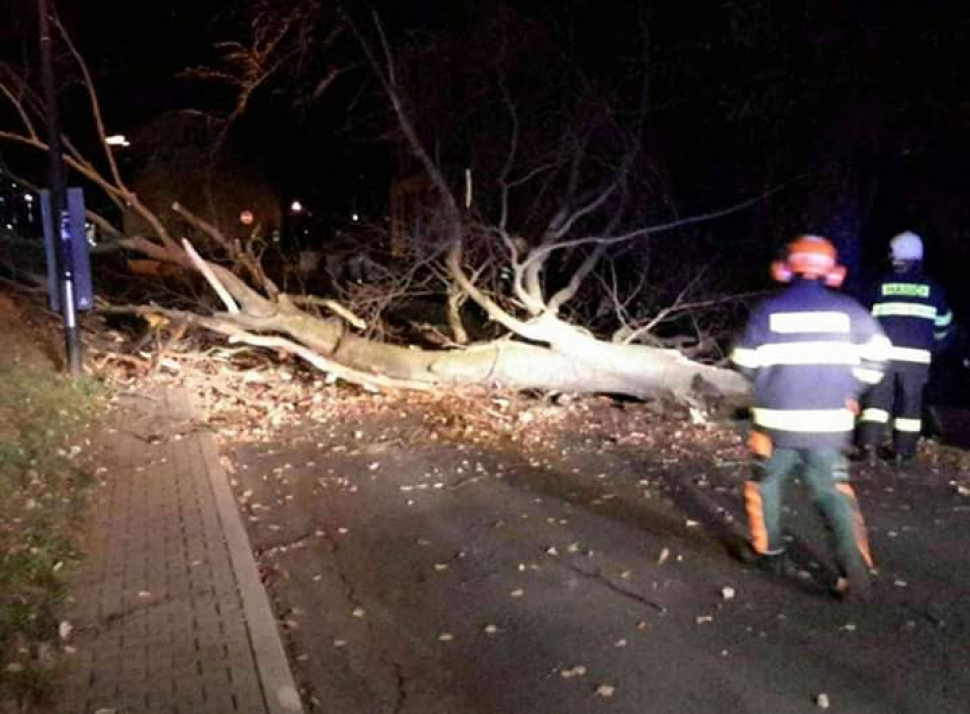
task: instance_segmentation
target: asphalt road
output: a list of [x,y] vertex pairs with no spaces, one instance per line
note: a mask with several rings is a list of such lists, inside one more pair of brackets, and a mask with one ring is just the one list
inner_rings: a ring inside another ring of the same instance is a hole
[[[860,474],[855,482],[869,523],[879,574],[871,604],[839,604],[824,593],[830,574],[825,537],[806,498],[794,490],[788,515],[793,550],[804,576],[784,583],[742,566],[728,554],[743,514],[737,488],[746,473],[740,441],[730,427],[666,427],[647,445],[585,435],[582,424],[563,419],[537,443],[438,436],[418,412],[388,410],[294,430],[272,445],[237,445],[226,450],[236,463],[235,488],[286,636],[293,666],[310,709],[334,713],[639,712],[813,712],[825,707],[842,712],[970,712],[970,563],[966,557],[970,501],[949,482],[954,474],[928,468],[906,478],[885,466]],[[626,427],[622,413],[608,428],[621,435]]]

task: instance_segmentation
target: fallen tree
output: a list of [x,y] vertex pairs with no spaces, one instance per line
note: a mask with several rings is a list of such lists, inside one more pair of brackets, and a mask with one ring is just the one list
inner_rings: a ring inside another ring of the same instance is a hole
[[[158,304],[99,304],[102,312],[165,316],[170,322],[206,329],[236,343],[291,353],[332,377],[376,389],[442,389],[462,385],[569,392],[602,392],[648,397],[671,392],[686,399],[711,396],[739,399],[747,392],[744,380],[729,370],[689,359],[679,351],[642,343],[654,324],[691,301],[633,320],[624,318],[628,297],[599,277],[600,289],[615,306],[617,328],[600,337],[563,314],[615,248],[645,240],[648,236],[740,210],[745,204],[709,214],[629,228],[633,157],[639,157],[638,137],[624,133],[623,159],[592,189],[584,179],[588,158],[585,145],[550,159],[546,164],[521,170],[517,164],[520,138],[515,104],[505,96],[510,127],[505,164],[496,179],[498,215],[492,222],[471,211],[471,175],[467,173],[464,187],[456,192],[425,146],[402,93],[391,48],[375,15],[367,33],[344,18],[357,38],[392,107],[403,139],[437,193],[438,247],[415,258],[421,269],[402,271],[408,278],[433,282],[447,298],[452,338],[448,346],[429,349],[415,344],[395,344],[373,338],[352,304],[284,292],[260,263],[258,230],[244,242],[230,238],[216,225],[177,203],[171,209],[208,238],[203,256],[188,241],[175,236],[160,216],[129,188],[108,145],[95,83],[82,57],[60,22],[55,24],[84,84],[97,142],[104,154],[96,160],[86,156],[67,138],[64,159],[69,169],[105,194],[119,208],[137,213],[146,231],[132,236],[99,212],[88,215],[115,247],[203,276],[219,302],[194,311]],[[511,192],[544,174],[558,174],[568,188],[540,233],[529,241],[510,228]],[[49,148],[37,128],[43,123],[43,107],[21,74],[5,66],[0,91],[19,122],[0,131],[0,140],[43,152]],[[461,311],[474,304],[501,332],[490,340],[468,344]],[[251,69],[269,64],[265,55],[278,47],[265,45],[265,33],[254,39],[252,50],[265,53],[238,78],[242,108],[265,77]]]

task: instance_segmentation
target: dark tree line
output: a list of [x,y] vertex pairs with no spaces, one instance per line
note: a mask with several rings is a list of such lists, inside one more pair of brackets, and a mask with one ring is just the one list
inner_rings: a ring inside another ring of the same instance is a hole
[[[674,346],[692,356],[714,361],[735,324],[736,298],[767,286],[766,266],[776,247],[800,231],[824,232],[835,240],[852,268],[870,262],[896,222],[929,234],[931,245],[956,246],[958,171],[931,171],[966,110],[950,96],[962,77],[952,60],[967,29],[964,15],[873,3],[801,2],[639,3],[606,10],[594,3],[441,3],[420,9],[305,0],[285,6],[261,1],[217,13],[196,32],[208,49],[183,65],[171,85],[183,88],[172,108],[206,121],[210,153],[244,157],[285,195],[317,187],[316,200],[333,206],[364,193],[376,214],[351,230],[351,245],[377,258],[365,284],[333,286],[335,294],[299,297],[264,263],[266,235],[241,236],[212,205],[155,206],[113,163],[91,162],[84,148],[97,149],[106,127],[95,125],[93,142],[72,144],[70,171],[105,191],[108,206],[139,214],[140,233],[115,228],[119,245],[203,274],[224,308],[210,315],[170,315],[257,345],[288,347],[336,375],[374,384],[433,385],[465,381],[601,389],[648,393],[668,381],[685,386],[699,374],[718,382],[721,374],[655,348]],[[446,315],[431,341],[464,356],[394,351],[394,344],[414,340],[393,330],[387,316],[415,295],[435,295]],[[7,65],[4,128],[16,154],[41,149],[30,67]],[[429,219],[394,246],[382,216],[393,181],[413,177],[427,181]],[[73,83],[64,96],[70,114],[90,104],[99,76],[81,59],[89,48],[66,43],[61,56]],[[513,337],[520,353],[468,351],[469,327],[484,319],[490,326],[479,339]],[[186,224],[194,226],[200,255],[179,241]],[[898,55],[902,46],[923,53],[920,67]],[[328,307],[335,319],[304,311],[307,304]],[[538,357],[558,366],[539,375],[532,368]],[[316,235],[321,251],[333,250],[333,235]],[[950,179],[950,193],[933,190]]]

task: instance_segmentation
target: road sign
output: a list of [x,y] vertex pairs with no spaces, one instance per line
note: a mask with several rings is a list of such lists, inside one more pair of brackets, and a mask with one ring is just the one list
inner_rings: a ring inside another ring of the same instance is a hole
[[[66,212],[63,217],[61,230],[57,232],[57,238],[64,241],[65,252],[70,252],[71,260],[74,306],[77,311],[91,310],[94,305],[94,299],[88,245],[86,238],[86,219],[83,192],[82,188],[68,188]],[[51,197],[50,190],[40,190],[41,211],[47,267],[49,303],[53,311],[60,312],[60,281],[56,272],[55,247],[55,232],[51,224]]]

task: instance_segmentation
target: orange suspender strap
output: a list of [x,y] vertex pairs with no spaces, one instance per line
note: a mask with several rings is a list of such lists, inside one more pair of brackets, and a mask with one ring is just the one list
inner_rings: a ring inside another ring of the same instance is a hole
[[868,540],[866,526],[853,489],[849,483],[837,483],[836,488],[848,499],[854,522],[854,526],[855,538],[858,549],[868,567],[872,568],[874,564],[872,558]]
[[762,499],[759,488],[757,483],[749,480],[744,483],[744,495],[748,519],[751,542],[752,546],[756,552],[763,555],[768,553],[769,548],[768,535],[765,523]]
[[773,451],[773,444],[769,435],[763,432],[755,430],[750,430],[748,437],[747,446],[753,455],[766,459],[771,458]]

